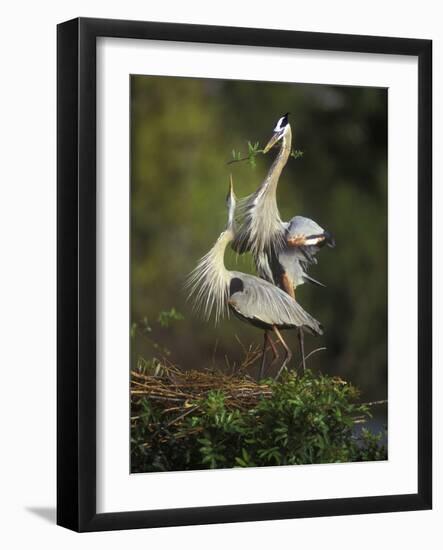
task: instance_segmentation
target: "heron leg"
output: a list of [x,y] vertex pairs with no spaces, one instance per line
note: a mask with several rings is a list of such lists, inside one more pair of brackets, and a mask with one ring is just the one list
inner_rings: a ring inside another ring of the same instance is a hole
[[264,375],[266,356],[267,346],[269,339],[270,341],[269,335],[267,330],[265,330],[264,333],[264,341],[262,353],[262,358],[259,373],[259,380],[263,379]]
[[287,345],[280,332],[276,326],[273,326],[273,330],[275,333],[277,337],[282,344],[286,352],[286,355],[284,360],[276,377],[277,380],[280,376],[283,370],[286,368],[292,357],[292,353],[290,349]]
[[283,290],[294,299],[295,299],[295,292],[294,285],[288,274],[284,272],[281,277],[281,286],[282,290]]
[[273,353],[273,357],[270,367],[272,367],[279,357],[279,354],[276,346],[271,337],[269,335],[269,341],[271,349]]
[[298,331],[298,335],[300,347],[300,350],[302,358],[303,371],[307,370],[306,369],[305,355],[304,348],[304,332],[302,327],[299,327]]

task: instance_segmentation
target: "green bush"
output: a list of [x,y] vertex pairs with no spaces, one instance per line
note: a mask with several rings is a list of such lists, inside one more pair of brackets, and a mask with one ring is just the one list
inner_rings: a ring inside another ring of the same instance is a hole
[[132,472],[188,470],[198,469],[307,464],[380,460],[387,459],[387,449],[381,444],[382,434],[374,435],[368,429],[356,430],[356,422],[363,422],[371,416],[368,407],[358,403],[359,391],[341,379],[317,374],[308,370],[301,376],[293,372],[287,373],[277,382],[273,380],[262,381],[270,391],[251,407],[228,407],[224,391],[212,390],[203,398],[186,404],[184,411],[166,410],[147,397],[142,397],[133,403],[132,436]]

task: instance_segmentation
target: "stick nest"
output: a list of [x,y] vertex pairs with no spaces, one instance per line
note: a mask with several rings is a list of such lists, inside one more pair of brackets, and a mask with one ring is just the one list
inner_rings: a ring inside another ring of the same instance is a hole
[[227,374],[217,370],[189,371],[183,371],[172,365],[162,365],[158,366],[150,372],[140,372],[135,370],[131,371],[131,397],[134,404],[145,396],[155,403],[156,407],[163,408],[165,413],[181,410],[185,412],[199,401],[207,397],[209,392],[220,391],[225,395],[225,407],[232,410],[236,409],[245,410],[254,407],[260,399],[272,397],[272,391],[269,385],[263,382],[259,383],[247,375],[238,373],[234,374]]

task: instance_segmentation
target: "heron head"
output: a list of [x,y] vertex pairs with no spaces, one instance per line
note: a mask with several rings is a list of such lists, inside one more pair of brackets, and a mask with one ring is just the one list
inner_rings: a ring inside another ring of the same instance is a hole
[[289,113],[284,114],[278,121],[274,129],[273,134],[263,151],[265,155],[277,142],[281,140],[288,131],[290,127],[288,120]]
[[228,212],[228,226],[232,226],[234,222],[234,216],[236,204],[236,199],[234,191],[233,184],[232,173],[230,176],[230,180],[227,197],[226,196],[226,201]]

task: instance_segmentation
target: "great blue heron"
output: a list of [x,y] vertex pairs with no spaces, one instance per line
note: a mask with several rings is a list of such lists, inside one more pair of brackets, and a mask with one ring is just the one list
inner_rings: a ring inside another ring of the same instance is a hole
[[[233,245],[234,250],[240,253],[251,251],[253,256],[259,276],[271,282],[295,298],[295,288],[307,281],[317,285],[324,286],[306,273],[309,265],[317,263],[315,255],[324,244],[334,248],[335,243],[330,233],[318,225],[314,220],[301,216],[295,216],[288,222],[282,222],[277,204],[276,192],[280,175],[291,153],[292,137],[291,127],[288,120],[288,112],[278,120],[271,138],[262,152],[266,153],[280,141],[281,147],[265,179],[255,192],[241,201],[239,206],[240,216],[240,223],[237,229]],[[301,328],[299,335],[303,367],[305,367],[303,332]]]
[[[231,179],[227,198],[228,218],[227,225],[212,248],[200,261],[188,278],[188,284],[190,288],[190,294],[194,299],[197,308],[202,310],[205,317],[209,318],[214,309],[216,322],[226,313],[232,312],[243,321],[265,330],[265,340],[269,331],[273,331],[285,349],[286,355],[279,373],[285,368],[292,356],[291,352],[281,334],[280,330],[303,327],[314,334],[323,334],[321,324],[305,311],[290,295],[271,283],[255,276],[235,271],[229,271],[224,265],[224,255],[227,247],[235,237],[234,218],[236,200]],[[263,377],[264,360],[260,368],[260,377]]]

